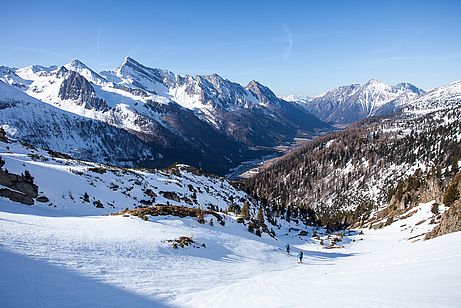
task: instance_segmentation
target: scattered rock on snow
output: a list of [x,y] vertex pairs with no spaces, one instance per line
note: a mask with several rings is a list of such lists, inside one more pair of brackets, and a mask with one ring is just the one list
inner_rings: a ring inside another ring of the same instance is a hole
[[40,196],[35,199],[37,202],[40,202],[44,203],[49,202],[49,199],[45,196]]

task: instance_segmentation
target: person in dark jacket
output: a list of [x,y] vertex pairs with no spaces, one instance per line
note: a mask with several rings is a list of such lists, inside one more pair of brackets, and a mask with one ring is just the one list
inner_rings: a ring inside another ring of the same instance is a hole
[[298,263],[302,263],[303,261],[303,251],[299,251],[298,256]]
[[285,247],[288,254],[290,253],[290,245],[287,243]]

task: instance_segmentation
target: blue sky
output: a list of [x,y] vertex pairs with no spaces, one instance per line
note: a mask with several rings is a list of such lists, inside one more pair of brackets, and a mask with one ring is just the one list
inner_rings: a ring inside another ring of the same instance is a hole
[[244,84],[254,79],[272,88],[278,95],[297,94],[318,95],[334,87],[355,82],[362,83],[372,78],[388,83],[407,81],[427,89],[461,79],[461,1],[248,1],[91,1],[2,1],[1,8],[0,65],[17,67],[35,64],[49,65],[66,63],[78,58],[96,71],[114,69],[127,55],[148,66],[166,68],[181,74],[204,74],[217,73],[225,78]]

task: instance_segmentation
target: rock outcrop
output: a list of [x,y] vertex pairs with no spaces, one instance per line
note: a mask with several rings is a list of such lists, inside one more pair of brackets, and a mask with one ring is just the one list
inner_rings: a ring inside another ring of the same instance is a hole
[[[426,235],[426,239],[430,239],[446,234],[454,232],[461,231],[461,201],[459,198],[459,193],[461,190],[461,174],[459,171],[452,179],[449,184],[445,190],[444,195],[444,202],[446,206],[449,206],[449,209],[443,214],[440,222],[431,232]],[[449,199],[454,203],[450,203],[450,205],[447,201],[447,196],[450,188],[457,190],[456,198]]]
[[93,109],[103,111],[107,111],[109,108],[105,100],[97,97],[94,89],[90,82],[89,82],[82,76],[76,72],[67,70],[63,67],[60,71],[67,76],[61,85],[59,92],[59,97],[64,100],[73,100],[77,101],[87,109]]
[[4,188],[0,188],[0,196],[5,197],[13,201],[22,203],[28,205],[34,205],[34,200],[38,195],[38,186],[34,184],[28,179],[23,176],[10,173],[0,169],[0,185],[4,186]]
[[430,239],[446,234],[454,232],[461,231],[461,201],[458,200],[443,214],[440,222],[431,232],[426,235],[425,239]]

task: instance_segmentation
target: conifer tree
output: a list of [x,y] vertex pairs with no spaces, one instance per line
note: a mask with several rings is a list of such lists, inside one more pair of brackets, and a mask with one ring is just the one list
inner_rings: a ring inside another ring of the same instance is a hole
[[258,213],[257,215],[257,219],[260,226],[264,225],[265,221],[264,220],[264,216],[262,207],[259,207]]
[[443,199],[443,203],[447,206],[451,206],[455,201],[459,199],[459,191],[456,183],[453,183],[448,187]]
[[83,197],[83,201],[86,202],[90,202],[89,195],[87,192],[85,192]]
[[22,173],[22,177],[24,181],[25,182],[29,184],[33,184],[34,182],[34,178],[33,178],[28,170],[25,170],[23,174]]
[[249,206],[249,202],[247,201],[245,201],[242,208],[241,213],[241,217],[246,220],[249,220],[250,218]]
[[289,222],[290,222],[291,218],[291,209],[288,205],[286,213],[286,221]]
[[458,160],[457,158],[453,158],[452,161],[451,168],[451,172],[453,175],[456,174],[459,170],[458,164]]

